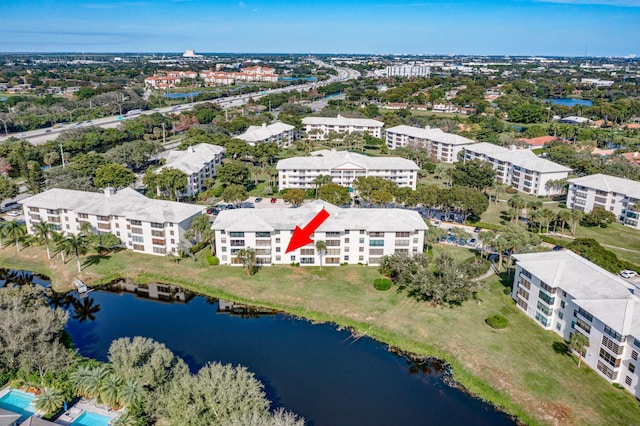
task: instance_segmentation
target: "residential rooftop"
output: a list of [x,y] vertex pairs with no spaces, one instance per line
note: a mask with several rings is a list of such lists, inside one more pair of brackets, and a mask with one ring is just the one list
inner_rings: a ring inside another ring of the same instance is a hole
[[387,132],[407,135],[411,137],[430,140],[433,141],[453,145],[473,144],[475,141],[455,134],[447,133],[438,128],[430,128],[429,126],[422,128],[404,125],[400,125],[385,130]]
[[165,164],[157,170],[160,170],[166,168],[172,168],[180,170],[190,175],[198,172],[216,156],[224,152],[225,148],[220,146],[203,143],[186,148],[188,149],[184,151],[174,150],[170,151]]
[[56,188],[44,192],[20,201],[24,207],[34,207],[45,208],[54,210],[65,209],[92,215],[124,217],[148,222],[163,223],[179,223],[188,218],[203,211],[205,207],[192,204],[161,200],[151,199],[130,188],[125,188],[113,193],[105,190],[105,194]]
[[567,181],[576,185],[591,188],[602,191],[609,192],[614,192],[619,194],[623,194],[636,199],[640,199],[640,182],[604,174],[596,174],[583,177],[570,179]]
[[323,208],[330,214],[329,218],[319,226],[318,231],[323,232],[337,232],[354,229],[375,232],[401,232],[427,229],[425,222],[416,211],[399,209],[371,208],[341,208],[322,200],[317,200],[305,204],[298,208],[279,208],[223,210],[219,214],[213,224],[212,229],[230,232],[272,232],[276,230],[292,230],[307,223]]
[[354,118],[347,118],[340,115],[336,117],[306,117],[302,119],[302,123],[306,125],[329,125],[333,126],[348,125],[356,126],[377,127],[383,127],[384,123],[377,120],[372,119]]
[[296,127],[285,123],[278,122],[268,125],[264,122],[262,126],[250,126],[245,133],[237,136],[235,138],[243,140],[247,142],[259,142],[294,129]]
[[542,173],[563,172],[570,172],[572,169],[548,160],[539,157],[530,150],[526,149],[516,149],[515,147],[507,148],[484,142],[471,145],[465,147],[465,150],[489,156],[498,160],[508,162],[516,166],[530,170],[537,171]]
[[364,155],[347,151],[325,150],[319,150],[310,153],[310,157],[294,157],[278,161],[277,166],[278,170],[302,169],[307,170],[328,170],[340,168],[341,166],[354,165],[364,169],[373,170],[419,170],[420,168],[413,161],[398,157],[371,157]]

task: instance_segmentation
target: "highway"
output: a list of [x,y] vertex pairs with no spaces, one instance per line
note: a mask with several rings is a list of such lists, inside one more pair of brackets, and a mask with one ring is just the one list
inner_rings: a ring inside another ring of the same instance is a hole
[[[179,105],[170,107],[158,108],[151,110],[143,111],[140,115],[148,115],[156,113],[166,114],[169,113],[178,113],[190,110],[196,105],[206,103],[215,103],[220,105],[222,109],[234,108],[246,104],[250,98],[257,99],[269,94],[273,94],[295,90],[299,92],[308,90],[312,88],[327,85],[334,82],[340,82],[360,78],[360,73],[353,69],[337,67],[315,59],[311,61],[318,65],[334,69],[338,71],[338,75],[324,81],[303,84],[292,87],[287,87],[267,90],[256,93],[245,94],[222,98]],[[112,116],[81,122],[66,124],[62,126],[45,128],[19,133],[10,133],[8,136],[0,135],[0,143],[10,137],[16,137],[20,139],[29,141],[32,145],[41,145],[57,138],[60,132],[75,128],[81,128],[93,126],[98,126],[104,128],[111,128],[116,127],[122,122],[117,118],[120,116]],[[139,115],[136,115],[129,117],[125,115],[123,119],[134,118]]]

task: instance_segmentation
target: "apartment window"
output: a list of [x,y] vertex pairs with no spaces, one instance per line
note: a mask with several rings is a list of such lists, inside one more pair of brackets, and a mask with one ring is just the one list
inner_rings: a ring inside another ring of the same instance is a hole
[[359,238],[359,242],[360,244],[364,244],[365,240],[365,238]]
[[576,325],[587,333],[587,334],[590,333],[591,327],[591,325],[584,321],[580,318],[577,318],[576,323]]
[[312,256],[315,254],[314,249],[301,249],[300,252],[301,255],[304,256]]
[[244,237],[244,232],[230,232],[229,234],[231,238],[237,237],[235,238],[242,237],[240,238]]
[[396,232],[395,234],[397,238],[408,238],[410,235],[410,233],[408,232]]
[[340,232],[326,232],[326,237],[338,237],[340,236]]
[[278,244],[282,241],[281,240],[280,238],[276,238],[275,241],[276,244]]
[[301,257],[300,259],[300,263],[303,264],[314,264],[315,262],[315,258],[313,257]]
[[632,382],[632,381],[631,377],[627,376],[626,375],[625,383],[629,386],[631,386]]
[[293,256],[290,256],[290,260],[293,261],[295,261],[295,255],[291,255]]
[[162,231],[152,230],[151,233],[153,237],[163,237],[165,236],[164,231]]
[[157,245],[165,245],[165,241],[162,239],[152,238],[152,244]]
[[518,288],[517,294],[526,300],[528,300],[529,296],[529,294],[526,290],[522,288]]
[[134,227],[132,228],[131,229],[131,233],[136,234],[141,234],[143,233],[142,228]]
[[622,335],[618,333],[614,330],[611,328],[605,325],[604,332],[618,341],[622,341]]
[[59,210],[47,209],[47,213],[50,214],[57,215],[59,214]]
[[633,349],[631,355],[632,359],[637,360],[638,358],[638,352],[637,352],[634,350]]
[[344,260],[345,262],[349,261],[349,257],[347,254],[345,257],[344,255]]
[[517,298],[517,305],[520,306],[523,310],[527,311],[528,307],[528,304],[523,299]]
[[270,232],[256,232],[256,237],[259,238],[266,238],[271,236]]
[[555,298],[548,295],[544,292],[541,289],[539,292],[539,297],[549,305],[553,305],[555,301]]
[[558,312],[558,317],[559,319],[563,319],[563,312],[559,311],[561,312]]
[[384,237],[384,232],[370,232],[370,237],[373,238],[377,238]]
[[132,241],[135,242],[140,243],[144,243],[144,238],[141,236],[136,235],[132,235]]
[[602,345],[608,349],[612,352],[619,355],[623,353],[623,348],[615,342],[613,340],[609,339],[605,336],[603,336],[602,343]]
[[380,247],[384,246],[384,240],[370,240],[369,245],[371,247]]
[[111,229],[110,224],[106,223],[98,223],[97,225],[98,229],[106,230],[110,230]]
[[365,232],[364,230],[360,230],[360,234],[362,235],[366,233]]
[[80,213],[78,213],[78,218],[84,219],[88,219],[88,214]]
[[558,322],[556,324],[556,330],[559,331],[561,330],[561,324],[562,323]]
[[607,366],[607,365],[600,361],[598,361],[597,365],[597,369],[602,372],[605,376],[613,380],[617,379],[617,373],[613,373],[615,372]]
[[536,312],[535,319],[544,326],[547,327],[548,325],[548,319],[544,316],[538,312]]
[[153,253],[160,254],[166,254],[166,249],[163,247],[153,247]]
[[593,316],[586,311],[579,307],[578,312],[581,315],[590,322],[594,321],[593,320]]
[[552,309],[547,306],[543,303],[539,301],[537,304],[537,308],[547,316],[550,316],[552,313]]
[[245,241],[243,240],[236,240],[232,239],[231,241],[230,239],[230,245],[233,247],[243,246],[245,245]]
[[133,250],[140,251],[144,251],[144,245],[138,244],[133,244]]
[[521,271],[521,275],[523,275],[529,279],[530,280],[532,279],[532,275],[529,271],[522,269]]
[[132,225],[137,226],[141,226],[142,224],[140,220],[129,220],[131,224]]
[[601,348],[599,354],[600,358],[602,359],[610,365],[615,368],[619,366],[620,360],[618,359],[614,356],[608,353],[608,352]]
[[530,288],[531,283],[526,279],[522,277],[520,279],[520,287],[523,287],[527,289],[531,289]]
[[636,372],[635,371],[635,365],[630,363],[628,366],[628,370],[632,373]]
[[[560,304],[561,308],[565,308],[565,301],[561,300]],[[565,295],[566,297],[566,294]]]
[[102,221],[110,221],[109,216],[97,216],[97,220]]
[[221,248],[221,252],[225,252],[227,251],[227,247],[226,246],[222,246]]
[[150,224],[151,228],[155,228],[160,229],[164,228],[164,224],[162,223],[157,223],[151,222]]
[[349,239],[350,238],[345,238],[344,242],[346,243],[344,244],[348,244],[350,242]]

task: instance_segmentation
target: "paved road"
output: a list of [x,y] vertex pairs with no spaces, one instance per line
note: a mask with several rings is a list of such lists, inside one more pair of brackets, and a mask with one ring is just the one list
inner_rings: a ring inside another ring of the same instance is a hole
[[[210,102],[219,104],[224,109],[237,107],[246,104],[249,98],[258,99],[265,95],[292,91],[295,90],[299,92],[326,85],[335,82],[345,81],[351,79],[356,79],[360,77],[360,73],[352,69],[336,67],[318,60],[311,60],[318,65],[332,68],[338,71],[338,75],[324,81],[303,84],[293,87],[288,87],[268,90],[258,93],[245,94],[213,100],[203,101],[156,109],[142,112],[142,116],[157,113],[165,114],[168,113],[177,113],[192,109],[194,105]],[[61,131],[76,128],[80,128],[94,126],[99,126],[103,128],[109,128],[116,127],[121,123],[117,115],[83,122],[68,124],[57,128],[49,127],[21,133],[8,134],[8,136],[0,135],[0,143],[9,137],[14,136],[20,139],[27,140],[34,145],[41,145],[51,140],[55,140]]]

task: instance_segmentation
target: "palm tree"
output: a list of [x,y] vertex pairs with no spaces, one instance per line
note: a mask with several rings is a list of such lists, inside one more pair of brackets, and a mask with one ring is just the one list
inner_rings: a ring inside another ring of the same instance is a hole
[[127,380],[121,386],[119,395],[120,397],[120,402],[123,406],[128,407],[132,406],[137,404],[144,399],[145,393],[145,389],[138,381],[134,380]]
[[88,250],[89,244],[88,238],[85,234],[81,233],[77,235],[70,234],[70,236],[62,240],[61,243],[63,251],[68,255],[75,254],[77,261],[78,272],[82,272],[81,271],[80,255],[86,254]]
[[555,212],[547,208],[545,208],[541,210],[541,216],[544,223],[546,229],[546,233],[549,233],[549,229],[551,222],[555,219],[556,215]]
[[4,225],[4,229],[6,236],[14,240],[18,251],[20,251],[20,245],[19,241],[26,233],[26,225],[18,223],[15,219],[12,221],[8,222]]
[[319,256],[320,262],[320,269],[322,269],[322,263],[323,255],[325,254],[327,246],[326,242],[322,240],[319,240],[315,242],[315,246]]
[[101,395],[102,384],[105,379],[109,374],[109,372],[106,368],[102,366],[98,366],[88,371],[88,373],[84,381],[84,387],[87,397],[99,399]]
[[256,260],[256,256],[257,254],[255,249],[249,248],[243,248],[238,251],[236,257],[242,264],[245,270],[246,275],[251,275],[254,271]]
[[514,195],[508,202],[508,205],[515,210],[515,221],[517,222],[519,219],[521,215],[521,211],[525,208],[527,204],[526,200],[518,195]]
[[557,215],[557,220],[561,222],[561,236],[563,236],[564,228],[565,227],[567,222],[571,219],[571,215],[570,210],[561,210]]
[[79,225],[80,232],[86,235],[90,235],[93,234],[93,227],[90,222],[84,221]]
[[77,369],[70,374],[70,377],[77,395],[83,397],[89,397],[87,390],[88,379],[91,374],[92,369],[85,365],[80,365]]
[[495,233],[491,231],[481,231],[478,235],[478,240],[481,241],[482,245],[482,255],[484,256],[485,253],[487,248],[493,240],[495,237]]
[[332,182],[332,177],[329,175],[323,175],[321,174],[312,180],[311,182],[315,187],[315,196],[316,200],[318,197],[318,189],[319,187],[329,183]]
[[100,399],[105,403],[112,407],[118,406],[119,402],[119,391],[122,381],[119,377],[112,373],[108,375],[102,380],[100,392]]
[[66,264],[64,255],[63,242],[65,238],[63,234],[59,232],[52,231],[51,233],[51,237],[55,245],[56,251],[56,253],[60,253],[61,255],[62,261],[64,265],[65,262]]
[[576,231],[578,223],[580,222],[583,216],[583,213],[577,210],[570,210],[569,215],[569,219],[571,223],[571,234],[575,236]]
[[33,231],[35,235],[36,239],[40,244],[45,244],[46,248],[48,259],[51,259],[50,249],[49,247],[49,243],[51,239],[51,227],[45,220],[33,225]]
[[589,347],[589,339],[581,333],[577,332],[571,335],[569,346],[570,349],[576,351],[578,354],[578,367],[580,367],[582,358],[584,355],[586,347]]
[[65,398],[63,392],[54,388],[50,388],[44,387],[40,394],[35,397],[34,401],[35,407],[38,411],[42,411],[47,414],[54,412],[61,408],[63,406]]

